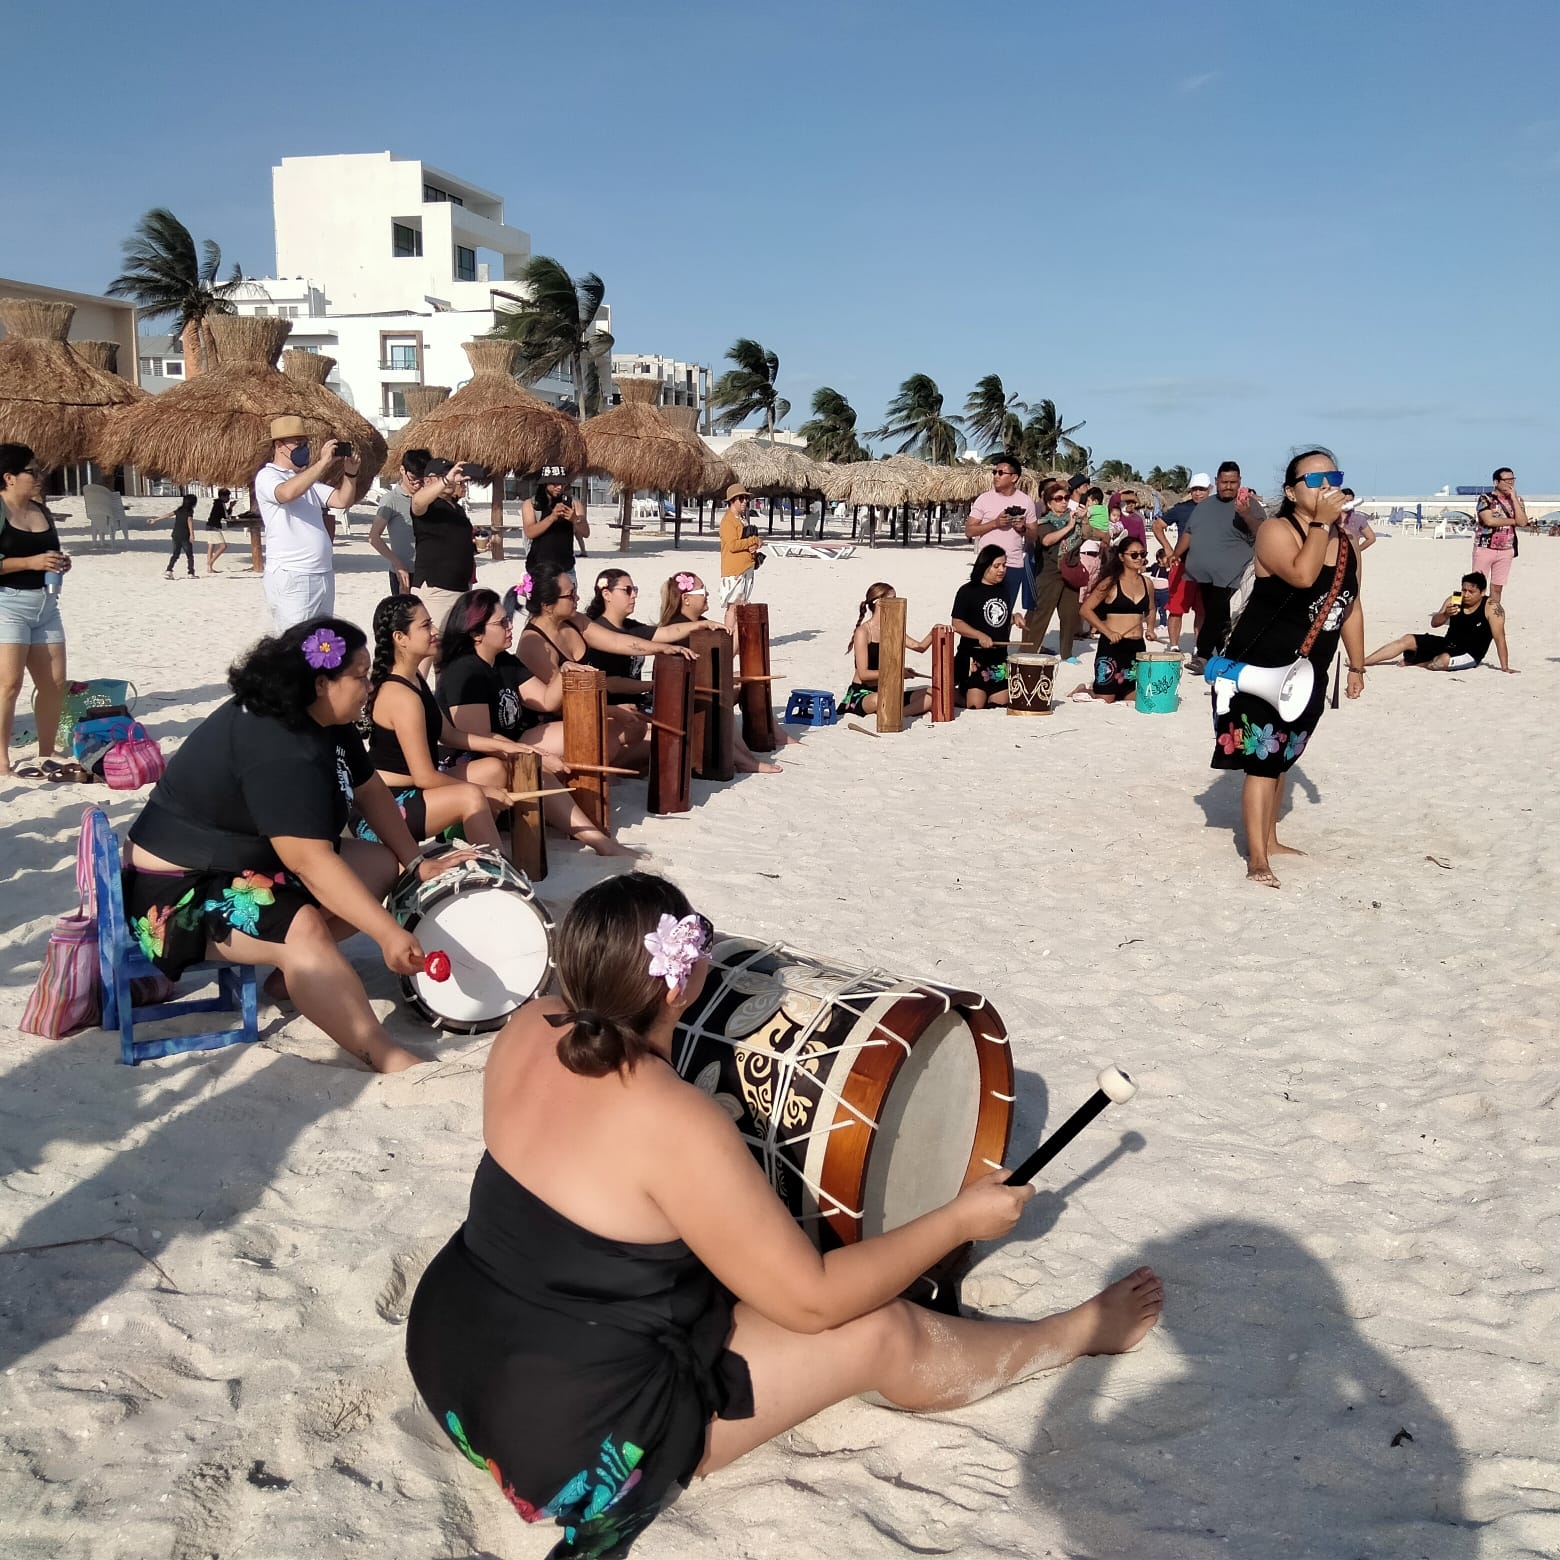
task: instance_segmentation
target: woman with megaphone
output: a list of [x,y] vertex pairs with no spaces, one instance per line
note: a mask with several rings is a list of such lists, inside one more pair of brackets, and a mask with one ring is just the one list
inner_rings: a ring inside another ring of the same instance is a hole
[[1327,673],[1342,638],[1348,666],[1347,697],[1357,699],[1363,691],[1365,658],[1358,555],[1339,523],[1343,513],[1343,476],[1331,451],[1314,447],[1292,457],[1285,472],[1283,501],[1276,515],[1261,524],[1256,537],[1253,590],[1222,655],[1209,660],[1204,674],[1213,689],[1216,740],[1211,767],[1244,770],[1243,817],[1250,880],[1274,888],[1281,886],[1271,866],[1272,856],[1304,854],[1278,842],[1276,832],[1286,774],[1312,738],[1326,701]]

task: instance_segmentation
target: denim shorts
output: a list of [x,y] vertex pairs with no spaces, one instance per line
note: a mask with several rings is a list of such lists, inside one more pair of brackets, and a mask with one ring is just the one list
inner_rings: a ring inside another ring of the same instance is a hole
[[21,589],[4,587],[0,589],[0,644],[16,646],[64,643],[65,634],[57,596],[44,589]]

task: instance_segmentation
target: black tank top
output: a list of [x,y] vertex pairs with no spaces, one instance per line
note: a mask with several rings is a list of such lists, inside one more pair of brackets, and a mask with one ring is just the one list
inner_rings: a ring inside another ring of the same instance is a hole
[[[59,541],[52,517],[46,513],[47,522],[44,531],[32,532],[12,525],[7,515],[0,529],[0,557],[34,557],[59,550]],[[45,585],[44,570],[14,570],[0,575],[0,588],[15,590],[42,590]],[[4,506],[0,504],[0,515],[4,515]]]
[[[575,533],[569,520],[559,518],[532,542],[524,564],[528,572],[572,572],[575,564]],[[551,513],[554,502],[544,492],[532,500],[539,519]]]
[[1478,607],[1472,611],[1460,611],[1449,619],[1445,630],[1448,652],[1453,655],[1468,655],[1478,662],[1487,654],[1493,640],[1493,634],[1487,618],[1485,601],[1481,601]]
[[[409,776],[413,773],[395,731],[381,725],[373,717],[373,703],[377,702],[378,689],[370,706],[370,731],[367,746],[370,759],[376,771]],[[425,681],[419,676],[415,683],[392,673],[385,678],[383,685],[394,683],[413,689],[422,703],[430,760],[436,765],[438,761],[439,742],[443,727],[443,717],[439,704]]]
[[1096,610],[1099,614],[1105,616],[1116,614],[1142,615],[1147,609],[1148,595],[1141,601],[1135,602],[1125,595],[1121,587],[1121,577],[1117,578],[1115,594],[1113,599]]

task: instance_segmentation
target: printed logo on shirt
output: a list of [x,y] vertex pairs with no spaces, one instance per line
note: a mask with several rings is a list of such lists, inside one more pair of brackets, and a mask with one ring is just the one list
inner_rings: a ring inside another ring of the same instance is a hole
[[499,691],[497,705],[499,726],[502,731],[509,732],[519,728],[521,705],[517,693],[510,688],[504,688]]
[[[1346,591],[1340,594],[1329,611],[1326,619],[1322,626],[1321,632],[1332,632],[1339,628],[1352,602],[1352,595]],[[1310,604],[1309,615],[1313,620],[1327,598],[1325,593]]]
[[983,615],[988,627],[1001,627],[1007,622],[1009,609],[1005,598],[999,597],[993,597],[984,604]]
[[354,787],[346,755],[343,749],[339,744],[336,748],[336,775],[339,789],[350,808],[354,798]]

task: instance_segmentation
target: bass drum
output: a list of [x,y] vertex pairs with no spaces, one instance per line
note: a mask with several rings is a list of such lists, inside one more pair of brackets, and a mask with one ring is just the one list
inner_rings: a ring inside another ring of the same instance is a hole
[[401,979],[406,1001],[434,1026],[456,1033],[471,1034],[498,1029],[520,1006],[543,992],[552,977],[552,920],[537,898],[529,879],[500,855],[485,850],[475,858],[422,883],[413,872],[404,873],[389,901],[389,909],[401,926],[415,933],[425,953],[442,950],[450,957],[451,976],[440,983],[424,973]]
[[684,1014],[674,1036],[673,1062],[681,1076],[709,1093],[731,1115],[781,1199],[820,1249],[851,1243],[893,1229],[951,1200],[966,1183],[1000,1167],[1008,1145],[1013,1098],[1013,1067],[1004,1025],[992,1007],[977,993],[819,962],[781,945],[732,938],[716,942],[704,991]]

